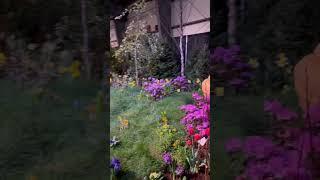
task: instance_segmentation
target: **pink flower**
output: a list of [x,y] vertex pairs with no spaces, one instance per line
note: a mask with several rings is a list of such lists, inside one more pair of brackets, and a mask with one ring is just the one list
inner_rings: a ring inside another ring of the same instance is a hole
[[190,135],[194,135],[195,132],[193,128],[191,127],[189,128],[188,129],[188,134]]
[[210,135],[210,128],[207,128],[203,130],[202,129],[201,134],[202,136],[206,136],[209,137]]
[[201,135],[199,134],[195,134],[194,136],[194,140],[197,141],[201,139]]
[[191,140],[187,140],[186,143],[189,147],[190,146],[192,145],[192,141]]

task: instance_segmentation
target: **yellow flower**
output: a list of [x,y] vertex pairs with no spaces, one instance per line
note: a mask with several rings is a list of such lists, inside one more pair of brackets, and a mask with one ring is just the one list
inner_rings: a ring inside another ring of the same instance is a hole
[[135,87],[136,86],[136,82],[134,81],[132,81],[128,83],[130,87]]
[[170,82],[170,80],[166,78],[165,81],[166,83]]
[[128,128],[129,122],[128,120],[121,117],[118,117],[120,121],[120,129]]
[[198,84],[202,83],[201,82],[201,81],[198,77],[196,80],[197,85]]
[[77,71],[73,71],[71,75],[72,75],[73,78],[77,78],[80,77],[80,71],[76,70]]
[[169,127],[169,125],[167,124],[165,124],[161,127],[164,129],[168,129]]
[[164,125],[167,125],[168,123],[168,119],[167,118],[163,118],[162,121]]
[[258,68],[259,67],[259,63],[256,58],[250,58],[248,63],[254,68]]
[[128,128],[129,123],[127,119],[125,119],[120,122],[121,124],[121,128]]
[[284,66],[288,65],[288,59],[284,53],[280,53],[278,56],[279,59],[276,61],[277,66],[283,68],[281,67],[286,67]]
[[6,65],[7,56],[6,58],[5,54],[0,52],[0,66],[4,65],[5,63]]
[[180,141],[178,140],[176,140],[173,144],[174,149],[175,148],[180,145]]
[[69,68],[69,72],[70,72],[73,78],[77,78],[80,77],[80,62],[78,61],[74,61]]

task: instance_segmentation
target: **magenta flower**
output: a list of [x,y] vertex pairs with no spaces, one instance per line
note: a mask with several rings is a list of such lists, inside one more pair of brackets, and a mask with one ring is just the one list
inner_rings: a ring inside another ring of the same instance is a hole
[[190,104],[181,106],[180,107],[179,109],[187,113],[190,113],[195,111],[199,109],[194,105]]
[[194,92],[192,95],[193,99],[196,101],[202,101],[203,99],[203,97],[198,94],[200,93]]

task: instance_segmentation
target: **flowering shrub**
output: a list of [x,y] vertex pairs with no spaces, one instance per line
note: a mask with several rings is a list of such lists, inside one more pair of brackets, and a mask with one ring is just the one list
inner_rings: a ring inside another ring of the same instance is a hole
[[179,76],[177,77],[173,79],[172,79],[170,83],[173,89],[173,90],[177,90],[186,91],[190,89],[190,85],[191,85],[190,81],[184,76]]
[[212,59],[213,63],[214,72],[216,72],[215,79],[217,80],[221,79],[222,82],[227,82],[227,84],[220,84],[223,86],[230,86],[237,89],[241,88],[248,87],[249,82],[254,78],[253,69],[253,68],[249,63],[242,60],[240,56],[240,47],[235,45],[229,48],[224,48],[220,47],[216,48],[211,56],[211,61]]
[[143,83],[143,85],[144,91],[145,91],[155,100],[159,100],[166,96],[175,91],[181,92],[182,91],[187,91],[191,89],[191,81],[186,78],[187,77],[181,76],[179,76],[171,80],[169,79],[158,79],[150,77]]
[[160,79],[152,78],[151,77],[147,79],[149,80],[145,82],[144,81],[143,86],[144,90],[155,100],[157,100],[161,99],[168,94],[169,83],[162,79],[158,80]]
[[[319,126],[318,122],[320,122],[320,104],[311,107],[305,117],[305,119],[302,127],[297,127],[298,115],[294,112],[283,106],[280,102],[274,100],[272,101],[266,101],[264,107],[265,111],[271,115],[276,121],[273,125],[272,134],[266,137],[256,136],[247,137],[244,141],[234,138],[229,140],[226,145],[226,150],[234,157],[241,157],[245,159],[244,170],[238,177],[238,179],[262,179],[266,178],[279,179],[318,179],[320,175],[318,171],[320,163],[319,152],[320,154],[320,136],[318,131],[315,131]],[[235,162],[237,158],[234,159]]]
[[186,139],[186,144],[191,150],[191,155],[187,159],[190,169],[190,173],[198,173],[199,169],[203,166],[205,167],[205,171],[207,172],[209,159],[209,148],[210,126],[210,120],[209,116],[210,110],[210,99],[207,99],[197,93],[193,93],[193,98],[195,102],[194,104],[190,104],[181,106],[180,109],[186,113],[184,117],[181,119],[181,123],[185,126],[186,134],[187,134]]

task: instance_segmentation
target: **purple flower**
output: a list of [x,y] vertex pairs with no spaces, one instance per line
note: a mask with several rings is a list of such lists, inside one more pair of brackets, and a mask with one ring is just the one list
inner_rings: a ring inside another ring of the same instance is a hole
[[287,172],[285,180],[286,179],[291,180],[291,179],[294,180],[292,179],[310,180],[315,179],[312,176],[311,172],[302,167],[298,169],[292,169]]
[[187,78],[184,76],[178,76],[170,82],[170,84],[173,88],[175,90],[179,89],[183,91],[187,91],[189,89],[190,85],[190,83],[189,83]]
[[162,99],[165,95],[166,91],[166,88],[168,85],[165,81],[160,79],[160,80],[153,78],[151,78],[149,77],[147,82],[144,82],[143,85],[144,91],[145,91],[156,100]]
[[226,151],[230,153],[232,153],[237,152],[242,150],[242,141],[240,139],[236,138],[233,138],[229,140],[228,141],[225,146]]
[[200,93],[194,92],[192,95],[192,96],[195,101],[199,101],[203,100],[203,97],[198,94]]
[[184,171],[184,167],[182,166],[178,166],[175,171],[175,172],[178,176],[182,175]]
[[297,118],[299,116],[296,113],[291,111],[287,108],[284,107],[282,108],[277,111],[276,112],[275,114],[277,119],[280,120],[292,120]]
[[190,113],[195,111],[199,109],[194,105],[190,104],[186,105],[180,106],[180,110],[181,110],[187,113]]
[[282,105],[279,101],[275,100],[270,100],[272,101],[265,101],[264,104],[264,111],[272,113],[275,113],[282,109]]
[[247,137],[244,143],[244,151],[248,157],[254,157],[258,159],[260,159],[269,156],[272,152],[277,151],[277,149],[272,141],[268,139],[262,137],[256,136],[251,136]]
[[111,169],[112,167],[117,174],[121,169],[121,164],[119,160],[115,158],[112,158],[111,163]]
[[[317,104],[310,106],[309,111],[309,116],[310,120],[312,123],[312,125],[316,126],[320,125],[320,103],[317,103]],[[305,119],[307,116],[307,114],[305,114]]]
[[163,156],[162,154],[163,160],[165,163],[166,164],[171,164],[172,163],[172,159],[171,154],[166,152],[165,154],[164,152]]
[[280,102],[276,100],[271,100],[273,101],[265,101],[264,106],[264,111],[268,112],[275,116],[278,120],[290,120],[298,118],[298,117],[297,113],[294,112],[283,106]]

